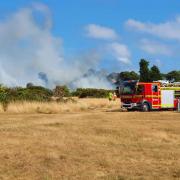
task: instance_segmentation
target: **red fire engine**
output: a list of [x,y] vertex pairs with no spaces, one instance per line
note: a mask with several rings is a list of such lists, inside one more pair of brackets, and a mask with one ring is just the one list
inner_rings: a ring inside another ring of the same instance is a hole
[[120,95],[121,99],[122,107],[127,109],[128,110],[136,109],[144,111],[156,110],[165,109],[177,109],[178,107],[178,103],[180,99],[180,83],[174,83],[163,85],[162,83],[158,82],[150,82],[150,83],[134,81],[125,81],[120,87]]

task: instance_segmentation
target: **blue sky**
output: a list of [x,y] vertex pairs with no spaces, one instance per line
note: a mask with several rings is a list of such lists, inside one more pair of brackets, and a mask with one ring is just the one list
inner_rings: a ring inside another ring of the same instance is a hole
[[140,58],[144,58],[150,61],[150,65],[157,64],[164,73],[175,69],[180,69],[180,0],[153,0],[149,1],[139,0],[44,0],[34,1],[20,0],[6,1],[0,0],[0,21],[2,21],[8,16],[18,11],[22,8],[28,7],[37,2],[46,5],[51,13],[53,25],[51,29],[53,36],[60,37],[63,43],[63,52],[65,57],[71,57],[79,55],[83,52],[87,52],[93,49],[94,50],[101,54],[101,60],[96,67],[100,69],[103,68],[110,72],[114,71],[133,70],[138,71],[138,63]]

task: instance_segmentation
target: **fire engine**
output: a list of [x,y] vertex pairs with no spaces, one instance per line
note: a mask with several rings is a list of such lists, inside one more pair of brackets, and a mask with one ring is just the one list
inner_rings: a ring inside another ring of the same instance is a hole
[[145,111],[157,110],[164,109],[177,109],[180,101],[180,83],[168,83],[164,84],[161,82],[152,82],[146,83],[148,82],[128,81],[124,81],[120,87],[120,95],[122,108],[126,108],[127,110],[131,110],[135,109]]

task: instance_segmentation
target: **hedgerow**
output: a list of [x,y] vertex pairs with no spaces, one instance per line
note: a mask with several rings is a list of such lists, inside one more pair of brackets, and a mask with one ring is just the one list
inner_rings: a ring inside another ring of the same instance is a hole
[[43,87],[39,86],[34,86],[26,88],[18,87],[13,88],[1,87],[0,90],[0,102],[9,101],[49,101],[52,95],[53,95],[52,91]]
[[109,93],[110,92],[114,92],[111,90],[100,89],[96,89],[86,88],[88,89],[83,88],[79,88],[72,92],[66,87],[68,86],[55,86],[57,87],[53,90],[52,90],[39,86],[30,85],[25,88],[19,87],[17,87],[11,88],[0,85],[0,103],[1,103],[4,110],[5,111],[6,111],[10,102],[21,101],[31,101],[46,102],[51,101],[53,96],[56,97],[60,98],[58,99],[63,99],[63,97],[67,97],[76,96],[80,98],[88,98],[86,97],[95,98],[107,98]]
[[94,98],[107,98],[109,93],[109,92],[113,92],[113,90],[98,89],[88,88],[80,88],[76,89],[76,91],[72,92],[73,97],[74,96],[78,96],[80,98],[85,98],[89,97]]

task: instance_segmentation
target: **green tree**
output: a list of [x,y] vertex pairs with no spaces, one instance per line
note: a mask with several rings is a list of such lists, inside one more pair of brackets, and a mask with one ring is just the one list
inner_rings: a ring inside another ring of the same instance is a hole
[[166,79],[170,81],[180,81],[180,71],[174,71],[176,70],[172,71],[167,74],[166,75]]
[[69,97],[71,95],[69,90],[68,87],[64,85],[65,86],[56,86],[56,87],[53,91],[53,96],[58,97],[62,97],[60,98],[65,97]]
[[163,79],[162,78],[162,76],[160,71],[158,67],[154,65],[151,67],[150,73],[150,77],[151,81],[155,81]]
[[139,76],[136,72],[132,71],[131,72],[127,71],[123,71],[125,72],[121,72],[119,75],[120,79],[124,81],[129,80],[139,80]]
[[148,67],[149,66],[149,62],[144,59],[141,59],[139,64],[140,66],[140,72],[139,70],[140,74],[140,81],[143,82],[150,82],[151,81],[150,76],[150,71]]

